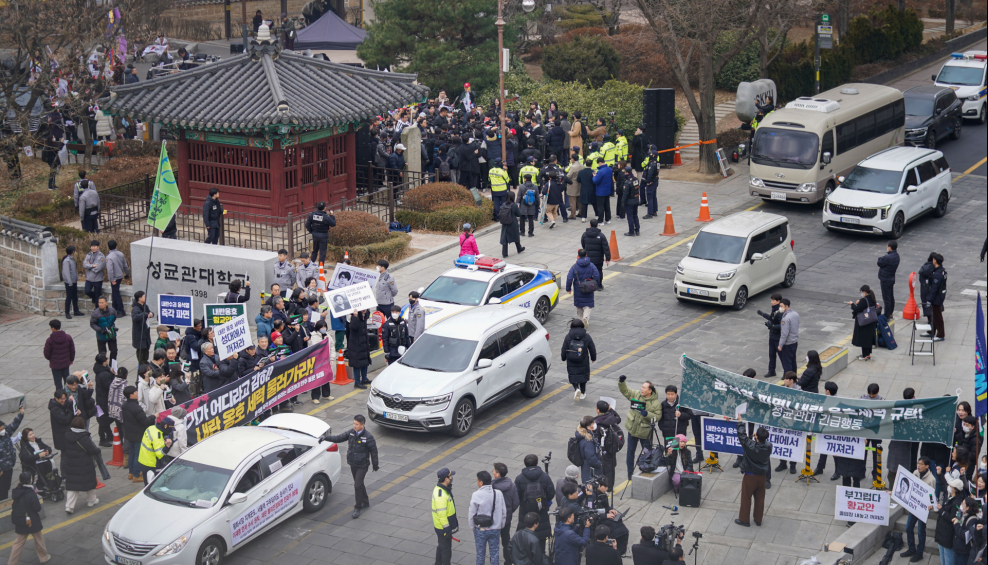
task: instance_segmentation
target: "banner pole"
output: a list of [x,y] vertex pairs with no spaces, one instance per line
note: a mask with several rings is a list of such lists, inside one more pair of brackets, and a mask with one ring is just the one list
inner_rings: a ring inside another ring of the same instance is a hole
[[877,457],[876,474],[876,478],[873,482],[873,487],[878,490],[886,490],[887,484],[883,478],[883,463],[882,459],[883,451],[883,445],[880,444],[875,447]]
[[796,479],[796,483],[805,480],[808,487],[811,480],[818,483],[820,481],[816,479],[815,474],[811,468],[811,456],[812,452],[811,448],[813,436],[807,434],[806,440],[805,463],[805,467],[801,472],[801,476]]

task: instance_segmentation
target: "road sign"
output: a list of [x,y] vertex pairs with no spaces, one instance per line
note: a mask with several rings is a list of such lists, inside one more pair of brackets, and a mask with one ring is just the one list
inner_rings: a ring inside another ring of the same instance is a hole
[[825,23],[830,21],[829,15],[827,14],[822,14],[821,19],[821,21]]
[[818,25],[817,28],[819,34],[824,35],[833,35],[833,27],[830,25]]
[[833,49],[833,35],[822,35],[822,33],[819,37],[819,49]]

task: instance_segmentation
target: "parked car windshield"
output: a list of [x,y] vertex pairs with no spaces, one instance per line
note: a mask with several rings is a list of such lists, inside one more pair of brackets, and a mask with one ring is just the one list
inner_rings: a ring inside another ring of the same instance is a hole
[[809,169],[817,163],[818,157],[819,137],[814,133],[766,127],[759,127],[756,131],[752,158],[757,164],[789,168]]
[[232,471],[180,459],[175,461],[163,470],[145,492],[148,496],[161,502],[196,508],[209,508],[217,503],[232,475]]
[[937,78],[936,82],[943,84],[966,86],[977,86],[981,84],[984,71],[983,68],[952,66],[944,66],[941,70]]
[[844,180],[841,186],[845,189],[886,194],[898,194],[903,172],[877,169],[860,166],[856,166]]
[[475,341],[439,336],[427,333],[418,338],[405,354],[400,358],[399,363],[412,368],[440,372],[454,373],[466,370],[472,359],[477,346]]
[[690,250],[689,257],[704,260],[733,264],[740,264],[746,241],[746,238],[705,232],[701,230],[696,237]]
[[440,276],[422,293],[421,298],[425,300],[472,306],[480,305],[488,285],[487,282],[455,277]]
[[913,98],[908,96],[904,98],[905,106],[905,114],[911,116],[930,116],[933,114],[934,102],[932,99],[920,98]]

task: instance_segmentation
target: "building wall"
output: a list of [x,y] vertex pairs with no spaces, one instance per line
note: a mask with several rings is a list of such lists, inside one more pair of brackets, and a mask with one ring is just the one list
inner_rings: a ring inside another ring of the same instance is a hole
[[10,309],[38,314],[45,314],[46,293],[45,288],[46,283],[58,279],[57,247],[54,238],[42,240],[39,245],[8,234],[0,234],[0,305]]

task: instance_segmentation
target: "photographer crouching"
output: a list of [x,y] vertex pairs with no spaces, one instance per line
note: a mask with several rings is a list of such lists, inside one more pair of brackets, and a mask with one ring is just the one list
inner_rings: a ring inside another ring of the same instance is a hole
[[679,548],[679,556],[683,554],[681,544],[685,536],[685,530],[683,526],[668,525],[664,527],[657,534],[654,528],[647,526],[641,528],[641,542],[632,546],[633,565],[661,565],[666,561],[675,561],[673,554],[675,549]]
[[[601,525],[607,527],[609,535],[608,539],[617,540],[616,549],[621,556],[625,555],[627,550],[630,532],[623,522],[623,514],[610,507],[608,492],[611,485],[607,477],[597,477],[585,484],[585,488],[582,505],[586,508],[597,511],[597,517],[595,527],[595,536]],[[592,565],[589,559],[588,552],[588,565]]]

